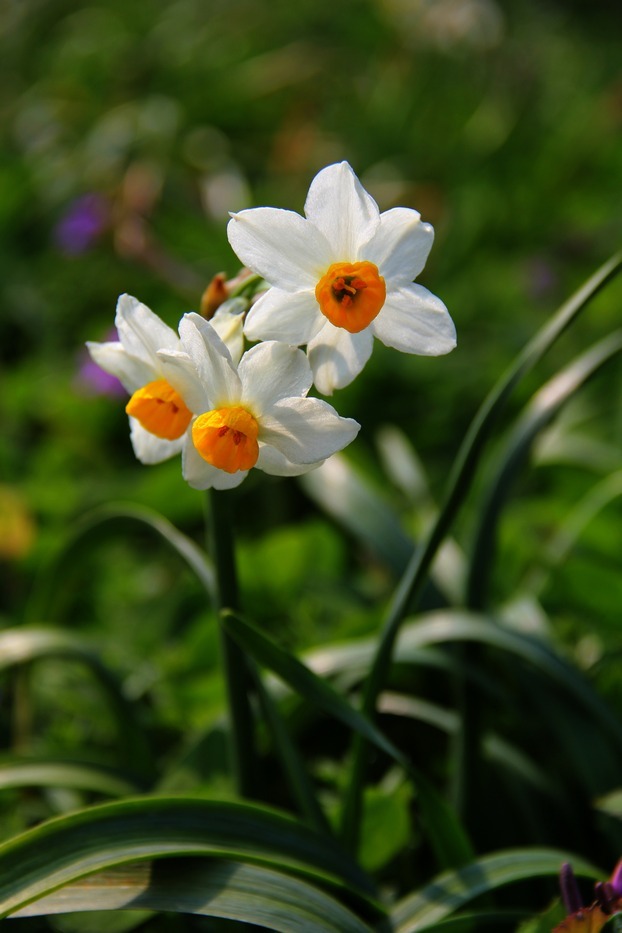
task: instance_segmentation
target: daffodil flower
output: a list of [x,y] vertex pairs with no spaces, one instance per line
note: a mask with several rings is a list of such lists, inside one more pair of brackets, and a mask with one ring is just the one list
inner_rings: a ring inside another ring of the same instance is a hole
[[[115,319],[119,340],[105,343],[88,342],[87,347],[94,362],[102,369],[118,378],[131,397],[126,407],[129,416],[131,440],[136,457],[144,464],[160,463],[183,450],[192,415],[179,392],[167,379],[157,350],[178,350],[180,345],[179,336],[145,305],[132,296],[122,295],[118,300]],[[228,302],[219,309],[212,320],[213,327],[220,332],[236,360],[240,358],[243,348],[242,317],[236,304]]]
[[375,200],[366,192],[347,161],[324,168],[312,181],[305,204],[305,218],[291,211],[265,207],[245,210],[232,215],[228,228],[229,241],[243,264],[262,275],[271,287],[252,307],[246,318],[245,333],[250,340],[275,339],[298,346],[305,345],[317,388],[325,395],[350,383],[361,370],[371,355],[374,336],[386,345],[406,353],[435,356],[449,352],[456,344],[455,327],[443,302],[413,280],[422,271],[433,241],[433,227],[421,221],[418,211],[398,206],[381,214]]
[[304,353],[294,347],[274,341],[260,343],[245,353],[236,367],[226,346],[208,322],[196,314],[187,314],[180,323],[180,349],[159,349],[158,354],[165,377],[180,393],[193,415],[191,430],[192,443],[185,444],[182,453],[182,469],[184,477],[192,487],[199,489],[224,489],[238,486],[253,466],[273,475],[288,476],[308,472],[353,440],[360,427],[356,421],[342,417],[324,400],[306,397],[312,383],[312,373]]

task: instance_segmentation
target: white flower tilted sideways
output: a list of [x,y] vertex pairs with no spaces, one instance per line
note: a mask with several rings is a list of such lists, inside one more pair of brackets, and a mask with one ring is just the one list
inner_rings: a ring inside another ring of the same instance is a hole
[[274,340],[258,344],[245,353],[236,367],[227,348],[210,324],[197,314],[187,314],[180,323],[180,349],[162,349],[158,353],[167,381],[176,387],[194,417],[191,426],[192,443],[184,444],[182,455],[183,478],[195,489],[231,489],[241,483],[251,468],[256,467],[268,473],[281,476],[299,475],[316,467],[353,440],[361,427],[355,420],[341,417],[326,401],[306,397],[312,383],[312,373],[304,352]]
[[266,207],[249,209],[233,214],[228,226],[229,241],[241,261],[273,286],[252,305],[243,330],[250,340],[275,339],[298,346],[306,345],[315,384],[324,395],[349,384],[362,369],[372,353],[374,336],[387,346],[406,353],[433,356],[449,353],[456,345],[455,327],[444,303],[425,288],[412,282],[424,268],[433,240],[433,227],[421,221],[419,212],[401,206],[382,213],[346,161],[326,167],[311,182],[305,205],[305,217],[291,211]]
[[[129,416],[131,440],[136,457],[144,464],[153,464],[161,462],[180,452],[188,441],[188,430],[193,416],[177,389],[167,380],[162,362],[157,352],[161,349],[178,350],[180,346],[179,336],[145,305],[133,297],[125,294],[118,299],[115,320],[119,341],[103,343],[88,342],[87,347],[94,363],[118,378],[131,397],[126,407]],[[243,346],[242,318],[237,304],[232,301],[221,307],[212,320],[212,324],[225,342],[236,361],[241,357]]]

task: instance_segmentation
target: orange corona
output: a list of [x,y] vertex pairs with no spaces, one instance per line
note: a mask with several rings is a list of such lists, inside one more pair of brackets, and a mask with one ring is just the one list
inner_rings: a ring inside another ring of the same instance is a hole
[[241,470],[247,471],[254,466],[258,459],[259,449],[257,439],[259,427],[255,418],[245,409],[239,406],[235,406],[206,412],[197,418],[192,429],[193,443],[200,455],[210,464],[228,473],[234,473]]
[[335,326],[344,328],[352,333],[357,333],[365,329],[377,315],[384,304],[386,296],[386,287],[384,278],[380,275],[377,267],[372,262],[362,261],[353,263],[342,262],[332,264],[316,286],[315,295],[322,312]]
[[160,438],[168,440],[175,440],[182,436],[186,430],[192,418],[192,414],[181,397],[166,380],[160,379],[150,383],[135,392],[130,399],[126,407],[127,414],[135,418],[149,432]]

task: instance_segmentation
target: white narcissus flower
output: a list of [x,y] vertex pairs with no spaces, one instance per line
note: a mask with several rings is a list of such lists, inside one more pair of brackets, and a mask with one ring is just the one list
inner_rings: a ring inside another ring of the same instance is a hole
[[360,428],[357,422],[342,417],[324,400],[306,397],[312,383],[311,369],[303,352],[291,346],[272,341],[259,344],[245,353],[236,367],[227,348],[210,324],[197,314],[187,314],[180,323],[180,349],[162,349],[158,353],[166,380],[177,388],[194,417],[191,428],[192,443],[185,443],[182,454],[183,476],[192,487],[224,489],[239,485],[252,467],[280,476],[298,475],[314,468],[353,440]]
[[[159,463],[180,452],[187,441],[187,430],[193,416],[178,391],[167,379],[157,351],[161,349],[178,350],[180,345],[178,335],[145,305],[130,295],[121,295],[118,300],[115,319],[119,341],[102,343],[88,342],[87,347],[94,363],[118,378],[131,397],[126,407],[130,422],[131,440],[136,457],[144,464]],[[236,303],[231,301],[219,308],[212,320],[212,325],[223,337],[236,361],[241,357],[243,347],[242,316]]]
[[421,221],[418,211],[400,207],[381,213],[376,203],[362,185],[347,162],[327,166],[313,179],[305,202],[305,218],[291,211],[265,207],[250,209],[233,214],[228,226],[228,238],[239,259],[273,286],[251,307],[243,330],[250,340],[276,339],[298,346],[305,344],[317,388],[325,395],[350,383],[361,370],[371,355],[374,336],[386,345],[406,353],[435,356],[450,352],[456,345],[455,327],[443,302],[413,280],[422,271],[433,241],[433,227]]

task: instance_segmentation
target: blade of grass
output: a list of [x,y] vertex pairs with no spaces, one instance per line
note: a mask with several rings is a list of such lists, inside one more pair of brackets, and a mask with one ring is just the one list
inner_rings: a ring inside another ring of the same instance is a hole
[[297,693],[311,703],[337,719],[372,743],[403,767],[412,779],[418,794],[422,819],[430,840],[441,865],[463,864],[472,857],[472,850],[469,842],[450,808],[427,779],[384,735],[375,725],[354,708],[327,683],[316,675],[293,656],[282,649],[256,628],[233,613],[223,613],[223,623],[229,632],[257,662],[266,666],[283,680]]
[[[373,716],[378,696],[384,685],[390,665],[394,643],[404,616],[409,606],[419,594],[437,550],[450,528],[468,492],[480,458],[495,423],[512,391],[528,371],[532,369],[595,296],[622,269],[622,252],[616,254],[606,263],[566,302],[525,347],[486,398],[468,430],[454,463],[444,501],[436,521],[415,551],[388,608],[378,649],[366,683],[362,709],[367,716]],[[354,740],[348,795],[342,821],[342,836],[351,849],[356,850],[367,755],[365,742],[358,735]]]
[[146,797],[96,806],[48,821],[0,845],[0,916],[13,913],[36,899],[92,873],[139,860],[157,859],[169,856],[209,856],[249,862],[302,877],[315,884],[347,893],[369,910],[378,911],[369,879],[335,844],[278,811],[247,804],[223,803],[203,799]]
[[487,855],[457,871],[446,873],[434,879],[424,887],[408,896],[396,905],[391,914],[395,933],[416,933],[431,928],[477,897],[517,881],[558,875],[563,862],[571,861],[576,874],[596,878],[601,873],[590,864],[572,854],[552,849],[513,849]]
[[[622,332],[616,332],[600,342],[560,371],[535,394],[511,434],[494,475],[488,484],[484,501],[479,511],[479,520],[471,553],[466,586],[466,606],[476,611],[483,611],[488,603],[490,586],[495,560],[497,532],[503,508],[509,496],[516,476],[526,459],[536,437],[557,415],[562,408],[589,379],[622,350]],[[457,686],[461,725],[455,748],[454,799],[458,812],[467,820],[477,818],[473,804],[474,791],[479,781],[478,772],[481,747],[481,701],[476,692],[466,686],[463,678],[459,676]],[[473,661],[472,652],[478,650],[473,646],[464,648],[464,661]]]
[[189,538],[181,532],[157,511],[142,506],[129,503],[110,503],[93,510],[77,521],[67,541],[48,567],[43,570],[34,588],[25,613],[26,621],[39,621],[44,618],[50,620],[53,616],[51,610],[55,603],[54,594],[58,592],[58,576],[65,576],[65,568],[74,566],[79,559],[81,553],[91,540],[97,541],[105,533],[117,533],[137,525],[151,531],[184,561],[193,572],[210,597],[215,598],[215,579],[213,567],[207,555]]
[[249,693],[251,685],[247,660],[243,651],[237,643],[231,639],[227,630],[222,624],[222,610],[238,610],[239,598],[231,500],[227,498],[231,493],[210,489],[208,493],[209,507],[206,517],[209,546],[214,561],[216,580],[215,603],[219,613],[219,631],[230,727],[229,734],[231,768],[239,795],[249,799],[261,799],[261,776],[255,744],[254,722]]
[[319,832],[332,836],[332,829],[319,803],[310,779],[298,752],[292,740],[276,702],[267,690],[259,673],[253,664],[251,670],[260,703],[276,750],[298,805],[310,824]]
[[118,725],[120,744],[119,752],[122,761],[132,772],[151,782],[154,766],[151,751],[143,730],[137,721],[133,705],[125,696],[115,676],[100,660],[93,649],[81,639],[64,631],[39,627],[21,627],[0,632],[0,671],[16,666],[37,663],[49,659],[60,659],[84,664],[93,674],[102,687]]
[[495,474],[488,485],[486,495],[479,513],[480,517],[472,550],[466,589],[466,606],[477,611],[486,607],[494,558],[496,534],[502,509],[508,497],[514,480],[539,432],[548,426],[574,394],[607,363],[622,351],[622,331],[617,331],[598,343],[558,373],[536,393],[518,422],[508,441]]
[[54,787],[69,788],[102,794],[112,797],[122,797],[138,793],[141,788],[136,786],[124,773],[100,766],[88,763],[47,759],[3,758],[0,762],[0,789],[32,787]]
[[95,874],[63,887],[31,903],[14,913],[12,917],[29,917],[81,911],[108,911],[125,909],[181,912],[254,924],[282,933],[301,930],[311,933],[371,933],[372,928],[327,893],[303,880],[273,869],[229,861],[184,858],[130,864],[122,868]]

